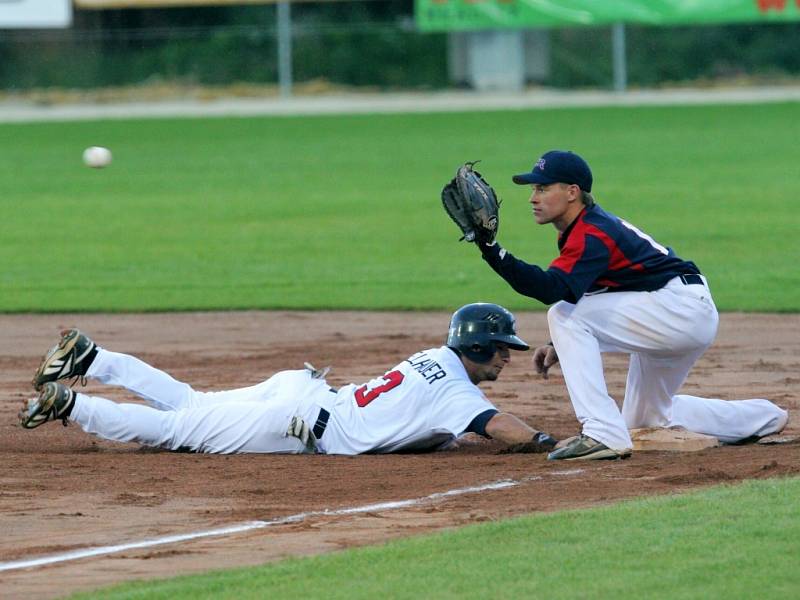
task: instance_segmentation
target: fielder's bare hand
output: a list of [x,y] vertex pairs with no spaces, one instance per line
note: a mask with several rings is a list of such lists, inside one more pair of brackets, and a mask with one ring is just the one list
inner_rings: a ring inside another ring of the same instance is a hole
[[548,344],[536,348],[533,354],[533,362],[536,373],[540,374],[544,379],[548,379],[548,370],[559,361],[556,351],[552,345]]

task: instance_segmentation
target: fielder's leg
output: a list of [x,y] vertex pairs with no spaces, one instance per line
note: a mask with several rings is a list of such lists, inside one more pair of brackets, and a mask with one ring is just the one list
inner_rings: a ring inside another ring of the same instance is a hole
[[664,426],[673,426],[673,397],[683,384],[688,374],[696,361],[712,343],[716,335],[719,318],[709,291],[705,285],[684,285],[680,279],[674,279],[663,288],[646,295],[646,301],[639,307],[633,307],[634,325],[651,332],[648,336],[638,340],[630,336],[620,344],[631,353],[631,358],[622,413],[629,428]]
[[[753,400],[729,402],[686,395],[676,395],[693,365],[713,341],[718,323],[718,315],[706,285],[686,285],[674,280],[663,289],[649,295],[655,307],[660,307],[661,323],[657,330],[662,331],[669,342],[666,348],[647,347],[632,355],[623,410],[628,427],[679,426],[693,432],[715,436],[722,441],[730,443],[754,436],[758,437],[782,430],[788,418],[788,413],[767,400]],[[646,322],[658,323],[653,317],[647,317]]]
[[631,354],[622,410],[622,414],[629,429],[648,427],[672,427],[673,397],[683,384],[691,368],[706,349],[702,347],[676,355],[656,356],[643,353],[635,353]]
[[673,399],[671,426],[679,426],[693,432],[707,434],[715,437],[724,443],[734,443],[750,438],[757,438],[780,432],[785,426],[788,420],[788,412],[766,399],[756,399],[733,401],[702,398],[686,395],[676,395]]
[[576,305],[561,301],[548,310],[548,320],[551,338],[559,358],[559,362],[576,416],[582,427],[582,433],[604,444],[613,450],[628,451],[632,446],[632,442],[626,425],[614,400],[608,393],[604,375],[601,353],[601,344],[590,324],[576,314]]
[[[575,305],[562,302],[555,304],[547,313],[552,338],[576,414],[583,425],[583,433],[613,449],[631,448],[631,443],[628,426],[642,426],[640,419],[661,422],[668,418],[672,396],[682,383],[695,360],[714,339],[718,321],[716,309],[705,286],[697,285],[686,286],[677,278],[660,290],[648,293],[622,292],[585,296]],[[625,419],[607,392],[600,353],[605,351],[617,351],[642,356],[632,359],[624,405]]]

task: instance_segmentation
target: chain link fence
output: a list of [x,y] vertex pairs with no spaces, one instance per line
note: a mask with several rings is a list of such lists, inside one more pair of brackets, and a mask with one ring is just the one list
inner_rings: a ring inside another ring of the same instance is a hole
[[[275,5],[132,11],[78,11],[72,28],[64,30],[0,30],[0,89],[8,94],[45,89],[83,90],[130,86],[239,86],[243,91],[249,86],[271,87],[278,83],[278,61]],[[340,2],[321,5],[300,4],[292,6],[292,75],[298,90],[328,89],[339,86],[382,90],[439,89],[462,85],[448,70],[448,34],[423,34],[416,31],[410,4],[391,0],[370,2]],[[627,27],[627,79],[631,87],[652,87],[736,80],[770,83],[792,80],[800,75],[800,23],[750,26],[688,27]],[[550,30],[547,71],[527,84],[563,88],[608,88],[612,86],[611,38],[608,26]]]

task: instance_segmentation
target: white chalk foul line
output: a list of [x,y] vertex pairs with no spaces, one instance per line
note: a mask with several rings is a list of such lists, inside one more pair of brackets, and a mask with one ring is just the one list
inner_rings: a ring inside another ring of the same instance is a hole
[[[424,497],[331,510],[312,511],[266,521],[252,521],[226,527],[177,535],[166,536],[128,543],[82,549],[55,555],[0,563],[0,572],[43,566],[63,562],[145,548],[206,538],[218,537],[280,525],[300,522],[308,518],[320,516],[334,516],[391,510],[424,504],[442,499],[461,495],[508,488],[513,487],[525,482],[541,479],[540,475],[516,480],[503,480],[479,486],[475,486],[434,493]],[[581,473],[581,468],[573,471],[558,472],[559,475]]]

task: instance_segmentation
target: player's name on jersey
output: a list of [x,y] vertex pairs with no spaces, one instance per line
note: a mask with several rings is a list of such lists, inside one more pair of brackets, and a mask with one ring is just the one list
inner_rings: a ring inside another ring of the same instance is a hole
[[437,362],[430,358],[424,350],[413,355],[406,360],[414,370],[420,373],[426,380],[430,384],[439,379],[446,377],[446,373],[442,367]]

